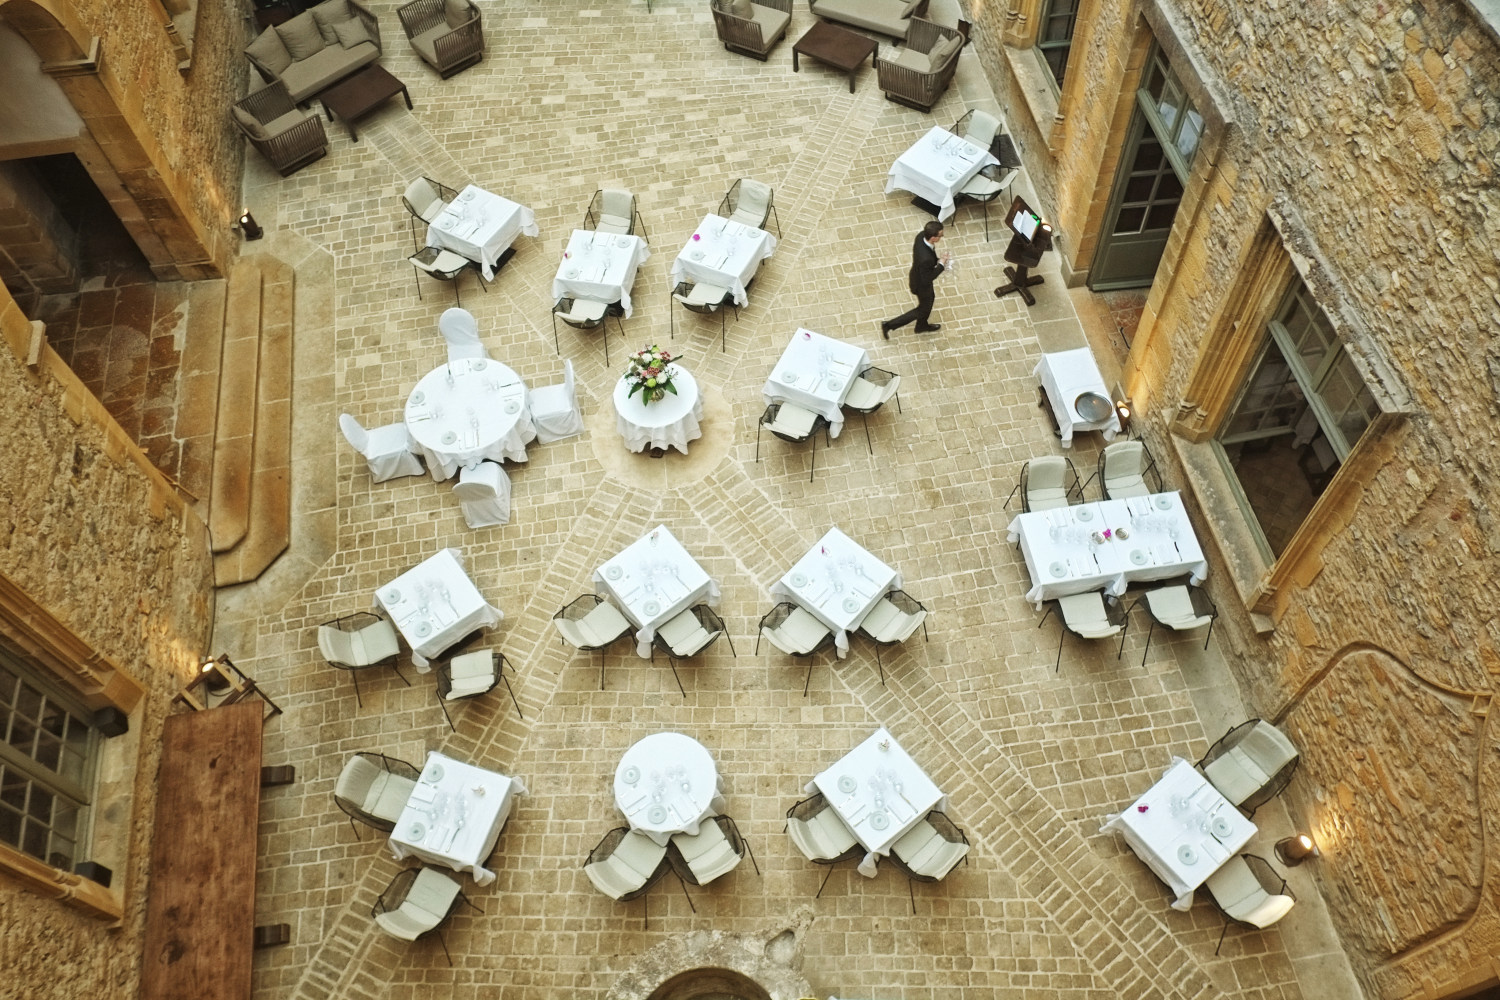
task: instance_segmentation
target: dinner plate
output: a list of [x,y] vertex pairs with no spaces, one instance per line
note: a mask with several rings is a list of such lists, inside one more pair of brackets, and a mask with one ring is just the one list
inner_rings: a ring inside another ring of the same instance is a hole
[[515,414],[519,412],[520,406],[519,401],[513,399],[508,401],[504,405],[504,412],[507,414]]
[[1092,520],[1094,515],[1092,509],[1084,506],[1079,506],[1074,510],[1074,514],[1077,520],[1085,522]]
[[432,627],[430,623],[426,621],[422,621],[417,624],[414,630],[417,637],[426,637],[431,633]]
[[471,359],[471,371],[483,371],[487,366],[487,359]]
[[405,833],[405,839],[411,842],[420,842],[425,838],[427,831],[425,824],[418,822],[412,822],[407,827]]
[[640,779],[640,772],[637,767],[632,766],[625,769],[622,775],[622,780],[627,784],[634,784]]
[[849,597],[844,600],[842,606],[845,612],[851,614],[857,611],[861,606],[861,602],[855,598]]
[[446,231],[450,231],[457,220],[449,216],[442,216],[436,220],[435,225],[439,230]]
[[875,830],[884,830],[889,826],[890,820],[889,815],[883,811],[872,813],[869,823]]
[[579,266],[571,266],[565,271],[565,276],[569,278],[576,278],[580,272]]
[[1177,857],[1184,865],[1193,865],[1197,863],[1198,859],[1197,853],[1191,845],[1187,844],[1181,844],[1177,851]]
[[1147,554],[1142,549],[1135,549],[1130,552],[1129,558],[1134,565],[1141,566],[1146,564],[1148,560]]
[[700,249],[696,249],[690,252],[690,257],[695,261],[701,261],[704,257],[704,252]]
[[846,775],[842,775],[837,780],[837,786],[840,791],[850,795],[857,790],[858,784],[856,780],[852,776]]
[[611,581],[620,579],[623,574],[623,568],[617,565],[609,565],[604,572],[604,576]]
[[647,813],[647,822],[653,825],[659,825],[665,822],[667,815],[666,809],[661,805],[657,804],[650,807]]
[[1057,578],[1061,578],[1066,576],[1068,572],[1068,567],[1063,561],[1055,561],[1049,567],[1049,571],[1051,575]]
[[444,771],[440,763],[431,763],[425,770],[422,776],[423,781],[430,784],[435,784],[441,781],[444,776]]
[[457,439],[457,434],[453,431],[447,431],[442,435],[441,442],[446,445],[451,445],[455,443]]
[[401,598],[400,591],[395,588],[390,588],[385,592],[384,601],[387,605],[392,605],[400,602]]
[[465,202],[470,201],[475,197],[476,192],[472,190],[466,190],[460,194],[460,199]]
[[828,386],[830,390],[837,391],[843,387],[843,382],[841,379],[833,378],[828,380]]
[[1167,510],[1171,509],[1173,505],[1173,501],[1171,497],[1166,495],[1157,495],[1153,501],[1156,507],[1161,510]]
[[781,375],[781,380],[787,384],[795,384],[797,381],[797,376],[795,372],[788,371]]
[[1212,820],[1210,826],[1210,830],[1216,838],[1222,839],[1230,836],[1233,830],[1232,824],[1228,818],[1224,816],[1215,816]]
[[642,608],[645,615],[652,616],[658,615],[661,609],[659,603],[654,600],[650,600],[645,602]]
[[808,577],[802,573],[799,572],[791,574],[790,579],[792,586],[798,588],[805,587],[808,582]]
[[948,181],[954,181],[958,176],[958,171],[954,170],[948,170],[945,174],[945,179]]
[[410,397],[410,403],[418,405],[422,404],[425,400],[425,394],[419,390],[412,393]]
[[627,236],[619,236],[616,241],[616,246],[623,249],[628,248],[631,244],[631,237]]

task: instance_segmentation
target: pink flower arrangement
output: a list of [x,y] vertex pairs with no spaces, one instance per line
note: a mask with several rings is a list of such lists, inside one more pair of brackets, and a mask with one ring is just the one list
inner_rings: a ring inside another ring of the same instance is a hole
[[673,364],[680,356],[653,344],[629,356],[629,368],[623,377],[630,387],[627,398],[633,397],[637,392],[641,392],[643,401],[648,404],[662,399],[667,392],[677,395],[677,390],[673,383],[678,371]]

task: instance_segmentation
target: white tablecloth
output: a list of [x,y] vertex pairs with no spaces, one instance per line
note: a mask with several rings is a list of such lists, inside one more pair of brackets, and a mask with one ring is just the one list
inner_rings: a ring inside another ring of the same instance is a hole
[[589,300],[610,303],[619,302],[626,317],[631,316],[633,309],[629,293],[640,265],[649,258],[650,252],[646,242],[639,237],[574,229],[553,283],[552,296],[555,301],[565,297],[581,297]]
[[658,844],[666,845],[674,833],[696,834],[702,821],[724,811],[725,803],[719,794],[720,782],[712,756],[699,742],[681,733],[661,732],[644,738],[628,749],[617,767],[614,784],[616,805],[629,822],[631,828],[645,834]]
[[[1070,448],[1075,431],[1100,430],[1106,441],[1112,440],[1121,430],[1118,414],[1113,408],[1110,390],[1106,386],[1090,349],[1085,347],[1062,352],[1044,354],[1034,372],[1046,392],[1061,432],[1063,448]],[[1076,399],[1085,392],[1095,392],[1112,403],[1108,417],[1099,421],[1086,421],[1075,409]]]
[[838,658],[846,657],[849,649],[848,632],[857,628],[862,620],[886,593],[901,586],[901,575],[864,549],[835,527],[830,529],[770,590],[774,596],[787,596],[833,630]]
[[[1101,589],[1114,597],[1123,594],[1130,583],[1189,575],[1191,584],[1198,585],[1205,579],[1209,568],[1178,491],[1142,497],[1094,502],[1018,515],[1008,526],[1008,540],[1013,543],[1019,539],[1033,585],[1025,597],[1040,609],[1042,602],[1062,596]],[[1093,541],[1091,535],[1109,528],[1112,536],[1100,544]],[[1124,526],[1130,537],[1121,540],[1115,532]]]
[[426,862],[470,873],[478,885],[489,885],[496,876],[481,865],[490,854],[513,806],[515,796],[527,792],[521,780],[483,769],[431,751],[416,787],[400,815],[389,841],[396,859],[415,856]]
[[946,808],[946,800],[940,790],[886,729],[881,728],[834,765],[818,775],[808,790],[819,790],[868,851],[858,868],[862,875],[873,878],[877,873],[878,858],[889,854],[892,845],[932,810]]
[[1222,796],[1189,762],[1175,757],[1160,781],[1122,813],[1108,817],[1100,832],[1120,832],[1137,855],[1171,888],[1176,897],[1171,908],[1184,911],[1191,908],[1195,889],[1248,842],[1258,829]]
[[523,462],[527,461],[526,443],[537,436],[530,416],[526,386],[512,369],[498,361],[472,358],[449,362],[426,374],[407,400],[404,419],[412,442],[426,462],[435,481],[451,478],[462,467],[471,466],[485,460]]
[[428,245],[448,249],[480,264],[486,281],[494,278],[493,264],[521,233],[535,238],[539,233],[533,210],[469,184],[430,225],[427,238]]
[[376,591],[376,600],[400,631],[413,651],[412,659],[419,672],[428,672],[428,660],[438,656],[451,645],[478,629],[492,627],[504,618],[500,610],[486,603],[463,569],[458,548],[448,548],[431,557]]
[[844,423],[842,406],[855,379],[871,364],[865,349],[799,327],[763,387],[763,399],[767,404],[789,402],[823,416],[829,421],[831,437],[838,438]]
[[998,163],[997,159],[987,151],[951,133],[939,126],[935,126],[900,156],[889,170],[885,190],[887,194],[898,189],[908,191],[939,207],[938,220],[945,220],[955,211],[955,193],[985,166]]
[[694,376],[679,365],[673,365],[678,373],[672,381],[677,394],[667,393],[661,400],[647,404],[643,401],[644,389],[627,399],[630,387],[623,378],[617,382],[613,394],[613,402],[617,415],[616,428],[632,452],[639,452],[648,447],[657,448],[672,447],[685,454],[689,443],[703,436],[700,425],[703,412],[702,398]]
[[767,232],[727,220],[714,214],[708,214],[674,261],[669,279],[673,288],[683,280],[722,286],[733,292],[735,303],[744,307],[748,302],[746,286],[754,277],[762,260],[772,256],[777,246],[777,239]]
[[636,634],[638,656],[650,658],[652,641],[658,627],[686,609],[703,602],[716,606],[720,595],[719,588],[664,525],[660,525],[599,567],[593,575],[597,593],[610,599],[638,629]]

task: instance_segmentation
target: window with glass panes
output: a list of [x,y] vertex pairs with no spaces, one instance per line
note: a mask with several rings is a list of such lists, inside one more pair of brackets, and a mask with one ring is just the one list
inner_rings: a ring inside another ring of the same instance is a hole
[[1169,146],[1168,156],[1176,155],[1180,161],[1177,165],[1182,176],[1187,176],[1203,131],[1203,117],[1194,105],[1181,80],[1157,45],[1152,51],[1141,89],[1141,103],[1148,114],[1154,118],[1155,132],[1164,144]]
[[1044,0],[1039,16],[1036,48],[1047,66],[1053,80],[1058,88],[1062,86],[1068,62],[1079,0]]
[[0,842],[55,867],[70,871],[76,861],[85,859],[79,848],[91,796],[97,735],[88,722],[88,712],[37,677],[37,672],[18,651],[0,640],[0,784]]

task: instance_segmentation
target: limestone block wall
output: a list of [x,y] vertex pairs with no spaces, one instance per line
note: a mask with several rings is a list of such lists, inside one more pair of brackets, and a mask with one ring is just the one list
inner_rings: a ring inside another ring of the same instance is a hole
[[77,286],[75,255],[76,234],[30,176],[12,164],[0,162],[0,280],[17,295],[32,295],[71,291]]
[[0,870],[0,963],[7,979],[0,993],[31,998],[133,996],[136,992],[160,732],[169,699],[190,674],[212,631],[212,562],[203,525],[153,471],[103,409],[51,351],[45,348],[34,373],[21,360],[29,324],[9,295],[0,293],[0,509],[6,513],[0,532],[0,572],[76,635],[133,674],[148,690],[131,718],[131,733],[106,742],[95,809],[94,855],[114,870],[112,890],[124,902],[122,926],[114,930],[96,918],[34,893]]

